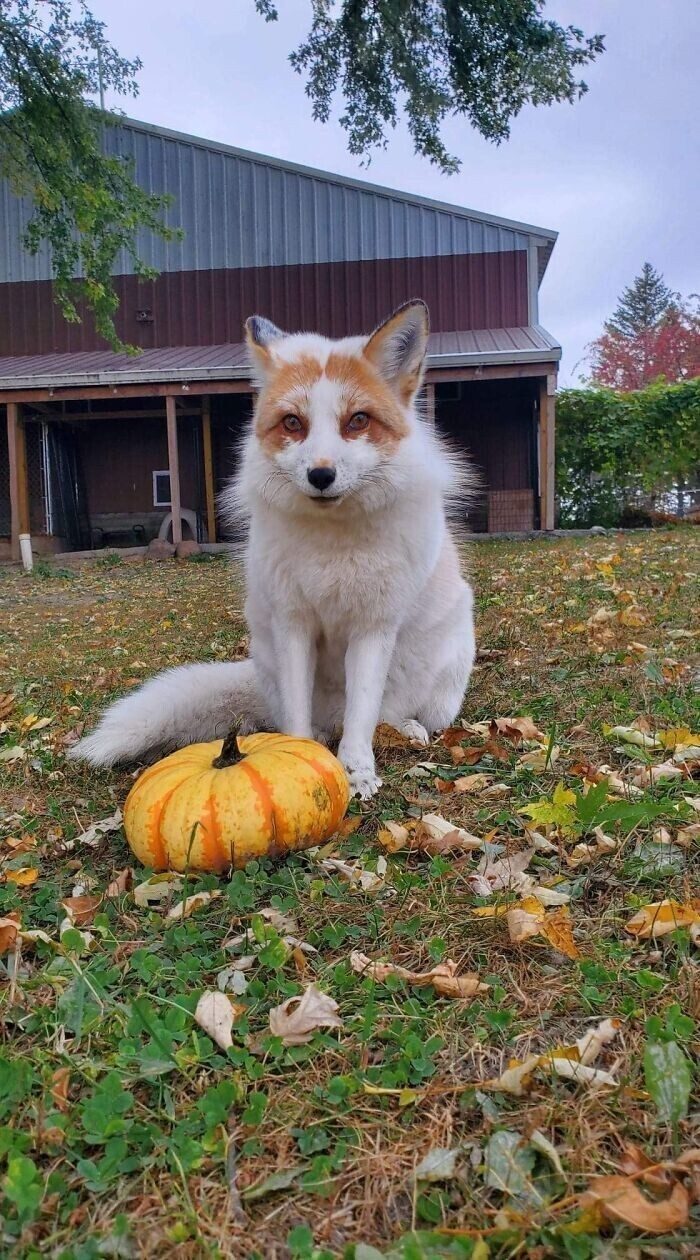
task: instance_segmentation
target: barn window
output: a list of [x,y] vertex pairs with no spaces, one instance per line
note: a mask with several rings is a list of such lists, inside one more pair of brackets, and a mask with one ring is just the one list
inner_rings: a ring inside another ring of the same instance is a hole
[[170,474],[169,470],[161,470],[152,472],[153,486],[153,505],[156,507],[171,507],[171,501]]

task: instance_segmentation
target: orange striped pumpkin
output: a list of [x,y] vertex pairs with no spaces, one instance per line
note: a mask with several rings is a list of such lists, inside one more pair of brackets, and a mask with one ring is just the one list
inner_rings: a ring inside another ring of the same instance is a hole
[[133,785],[124,808],[124,827],[129,844],[138,860],[157,871],[191,869],[218,872],[242,867],[252,859],[281,856],[322,843],[335,832],[347,809],[350,789],[344,769],[328,749],[313,740],[263,733],[242,737],[230,736],[225,740],[191,745],[174,753],[146,770]]

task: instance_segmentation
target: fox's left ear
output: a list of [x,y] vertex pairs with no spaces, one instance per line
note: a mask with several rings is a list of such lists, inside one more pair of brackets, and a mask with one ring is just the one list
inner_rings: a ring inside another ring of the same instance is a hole
[[426,304],[420,300],[415,300],[401,306],[371,334],[364,348],[364,354],[406,405],[411,401],[421,384],[429,331],[429,316]]

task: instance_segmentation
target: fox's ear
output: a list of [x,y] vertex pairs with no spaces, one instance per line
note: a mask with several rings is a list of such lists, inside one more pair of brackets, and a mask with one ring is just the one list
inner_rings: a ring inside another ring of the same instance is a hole
[[254,314],[246,320],[245,325],[246,341],[251,359],[255,367],[263,374],[267,373],[272,367],[274,358],[274,343],[285,336],[284,332],[268,319]]
[[401,306],[371,334],[364,348],[364,354],[405,404],[409,403],[421,385],[429,328],[429,319],[427,305],[422,300],[415,300]]

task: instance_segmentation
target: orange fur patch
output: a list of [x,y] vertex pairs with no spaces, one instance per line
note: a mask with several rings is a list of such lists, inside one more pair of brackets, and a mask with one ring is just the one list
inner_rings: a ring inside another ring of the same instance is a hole
[[[291,362],[281,362],[260,392],[255,417],[255,432],[263,448],[271,455],[279,451],[291,441],[303,441],[309,432],[307,415],[309,395],[314,385],[325,375],[341,387],[342,410],[338,417],[339,429],[345,440],[356,440],[364,436],[377,445],[392,448],[409,432],[407,421],[395,394],[370,361],[363,357],[333,352],[324,366],[312,356],[304,356]],[[369,426],[359,431],[347,430],[347,423],[357,412],[366,412],[370,418]],[[284,417],[289,414],[297,415],[305,426],[298,432],[288,432],[283,425]]]
[[[376,370],[364,357],[332,353],[328,359],[325,370],[326,376],[342,385],[345,407],[340,422],[342,436],[347,440],[356,440],[364,435],[375,444],[394,447],[410,431],[404,414],[393,392]],[[346,430],[347,421],[357,412],[366,412],[370,417],[369,427],[359,431]]]
[[[323,371],[322,366],[314,357],[304,356],[292,362],[282,362],[261,391],[255,415],[255,432],[263,448],[270,454],[280,450],[290,441],[303,441],[308,433],[308,425],[304,419],[311,387],[320,379]],[[282,422],[286,414],[296,414],[304,423],[304,429],[292,434],[283,428]]]

